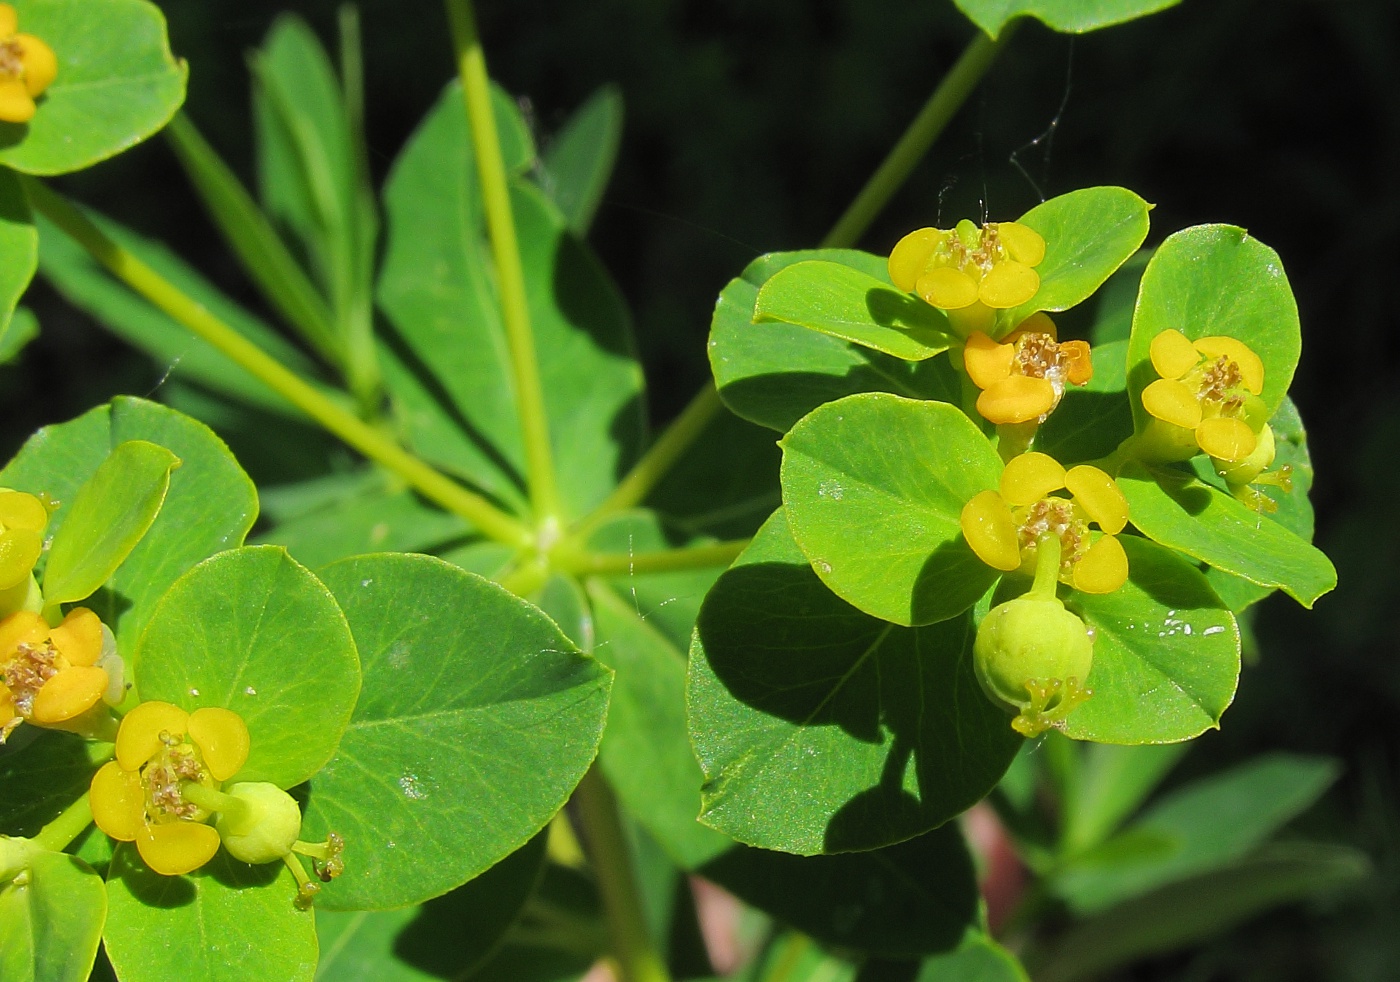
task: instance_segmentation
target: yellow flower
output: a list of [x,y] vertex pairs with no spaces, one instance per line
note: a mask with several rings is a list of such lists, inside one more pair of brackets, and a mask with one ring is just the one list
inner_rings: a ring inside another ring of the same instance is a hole
[[33,117],[36,111],[35,101],[56,78],[58,66],[56,56],[50,47],[40,39],[29,34],[17,33],[18,15],[11,4],[0,3],[0,121],[12,123],[26,123]]
[[977,400],[977,409],[983,417],[996,424],[1014,424],[1032,421],[1042,422],[1061,400],[1067,384],[1084,385],[1092,378],[1093,370],[1089,343],[1082,341],[1058,342],[1055,325],[1045,313],[1038,312],[1026,320],[1002,342],[998,343],[978,329],[969,335],[963,352],[964,366],[969,377],[982,391]]
[[42,551],[44,531],[49,519],[49,511],[38,498],[29,494],[9,489],[0,489],[0,592],[11,590],[26,582]]
[[[1201,449],[1220,462],[1248,463],[1256,475],[1272,462],[1273,436],[1261,437],[1267,423],[1267,410],[1259,397],[1264,385],[1264,367],[1261,358],[1246,345],[1233,337],[1215,336],[1190,341],[1181,332],[1169,329],[1153,338],[1150,347],[1151,364],[1160,377],[1142,391],[1142,405],[1154,421],[1153,431],[1147,434],[1146,448],[1161,459],[1187,459]],[[1262,453],[1268,460],[1255,460]]]
[[[983,491],[964,506],[959,520],[964,537],[978,557],[997,570],[1034,572],[1039,544],[1048,536],[1057,541],[1060,551],[1059,580],[1085,593],[1108,593],[1120,588],[1128,576],[1127,556],[1115,535],[1127,525],[1128,504],[1111,476],[1092,465],[1080,465],[1067,470],[1047,454],[1032,452],[1013,458],[1003,471],[998,490]],[[1067,489],[1072,497],[1053,496],[1053,492]],[[1098,533],[1090,529],[1091,523],[1099,527]]]
[[134,841],[143,860],[156,873],[179,876],[203,865],[217,853],[221,836],[208,822],[213,813],[193,799],[205,797],[198,789],[216,790],[244,766],[250,747],[248,729],[239,715],[227,709],[208,707],[189,713],[167,702],[150,701],[141,703],[124,718],[117,736],[114,759],[103,766],[94,776],[89,794],[95,823],[105,834],[118,841]]
[[58,627],[51,628],[40,615],[23,609],[0,620],[0,724],[0,742],[23,721],[57,729],[76,729],[78,718],[94,707],[108,690],[111,679],[107,670],[98,664],[104,654],[104,628],[96,614],[85,608],[74,608]]

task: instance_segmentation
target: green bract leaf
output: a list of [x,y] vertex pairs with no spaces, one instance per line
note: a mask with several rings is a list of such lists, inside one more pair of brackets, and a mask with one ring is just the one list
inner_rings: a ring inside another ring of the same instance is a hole
[[29,174],[50,175],[83,169],[137,144],[163,127],[184,100],[187,66],[170,54],[163,15],[155,5],[141,0],[14,0],[20,31],[41,38],[53,50],[58,62],[57,76],[39,100],[36,115],[26,124],[0,124],[0,163]]
[[1280,588],[1307,607],[1336,586],[1336,569],[1323,553],[1269,517],[1252,510],[1227,493],[1173,468],[1151,469],[1132,462],[1119,475],[1119,485],[1128,500],[1132,524],[1151,539],[1216,568],[1264,587]]
[[1014,955],[986,935],[970,935],[955,951],[922,960],[919,973],[912,982],[1030,982],[1030,977]]
[[892,957],[911,957],[952,949],[978,921],[978,888],[971,858],[957,826],[950,824],[911,840],[877,850],[830,856],[802,856],[738,847],[705,866],[700,872],[751,904],[824,943],[840,948]]
[[[26,870],[16,879],[7,879],[14,871],[0,867],[8,881],[0,884],[0,977],[9,982],[84,982],[91,971],[101,937],[108,899],[101,878],[77,858],[58,852],[36,851],[29,853],[25,860]],[[7,844],[0,839],[0,857],[6,856]]]
[[828,335],[908,361],[922,361],[947,349],[952,344],[946,315],[921,300],[896,289],[887,282],[838,262],[807,260],[781,269],[760,287],[753,316],[754,323],[777,321],[806,327]]
[[[459,88],[449,87],[396,162],[385,193],[391,231],[378,295],[398,334],[385,352],[386,381],[412,444],[430,460],[465,477],[516,507],[525,507],[521,481],[525,459],[506,344],[487,245],[471,141]],[[627,311],[613,283],[591,252],[568,231],[565,219],[534,186],[517,181],[511,194],[561,495],[568,515],[579,516],[603,499],[639,451],[643,429],[641,410],[642,376],[634,357]]]
[[1123,188],[1109,186],[1080,189],[1043,202],[1017,220],[1038,232],[1046,242],[1046,256],[1036,268],[1041,280],[1039,291],[1028,301],[1000,318],[1009,330],[1036,311],[1064,311],[1086,300],[1140,248],[1148,233],[1150,205],[1138,195]]
[[330,763],[313,780],[303,837],[318,838],[333,830],[346,838],[346,873],[324,888],[317,901],[328,909],[382,909],[420,902],[451,889],[494,865],[537,833],[561,807],[595,755],[606,710],[611,672],[579,653],[544,614],[490,582],[427,556],[377,555],[344,560],[321,571],[349,618],[365,667],[365,685],[351,723]]
[[59,535],[78,489],[118,445],[128,440],[145,440],[172,451],[182,463],[171,475],[169,490],[156,521],[110,580],[108,586],[87,602],[117,634],[119,649],[130,654],[156,603],[175,580],[197,562],[217,552],[240,545],[258,512],[255,488],[224,445],[206,426],[173,410],[139,399],[121,397],[72,421],[39,430],[0,473],[0,485],[48,495],[61,504],[50,520],[49,533]]
[[702,821],[740,841],[760,847],[804,854],[870,849],[898,842],[936,827],[982,798],[1003,774],[1021,743],[1006,715],[983,696],[971,668],[974,629],[969,615],[919,629],[904,629],[863,614],[830,593],[813,572],[791,536],[782,510],[777,512],[707,597],[698,620],[687,691],[690,734],[706,778]]
[[0,754],[0,834],[31,838],[88,790],[93,773],[111,755],[111,745],[90,743],[75,735],[22,726],[13,732]]
[[979,28],[995,39],[1007,24],[1018,17],[1031,16],[1055,30],[1067,33],[1083,33],[1144,16],[1175,5],[1181,0],[953,0],[957,5]]
[[958,521],[965,504],[979,492],[997,487],[1002,463],[986,438],[958,409],[943,403],[913,401],[878,392],[847,397],[812,411],[783,440],[782,490],[792,533],[818,575],[838,596],[871,615],[906,626],[930,623],[960,614],[985,593],[1001,573],[980,561],[963,538]]
[[1128,352],[1129,391],[1138,428],[1145,426],[1149,417],[1142,407],[1140,392],[1157,377],[1150,360],[1150,343],[1160,332],[1173,328],[1193,340],[1209,336],[1231,336],[1249,346],[1264,362],[1262,399],[1270,416],[1278,409],[1292,381],[1299,357],[1301,338],[1297,306],[1278,254],[1240,228],[1226,225],[1203,225],[1176,232],[1159,246],[1143,274]]
[[45,601],[50,604],[75,602],[91,595],[115,572],[153,523],[167,494],[172,471],[181,462],[170,450],[143,440],[130,440],[117,445],[89,479],[78,490],[59,530],[53,535],[43,582]]
[[539,182],[568,220],[570,228],[580,236],[586,235],[614,167],[622,135],[624,109],[621,92],[616,86],[608,85],[597,90],[569,119],[563,128],[548,145]]
[[370,912],[335,912],[317,908],[316,921],[322,955],[316,977],[331,982],[428,982],[441,979],[466,979],[488,955],[520,913],[542,875],[547,835],[540,834],[510,856],[460,888],[416,908]]
[[[38,254],[38,237],[27,201],[16,177],[8,171],[0,170],[0,343],[0,348],[9,351],[11,343],[8,337],[8,328],[17,303],[27,287],[36,270]],[[0,364],[8,360],[8,356],[0,354]]]
[[354,708],[360,682],[359,662],[346,620],[326,587],[278,547],[264,546],[235,549],[206,560],[179,579],[158,603],[135,653],[134,677],[142,698],[167,701],[191,712],[205,706],[228,708],[242,716],[252,739],[247,762],[235,778],[244,781],[269,781],[285,789],[309,779],[331,757]]
[[297,883],[282,862],[253,866],[234,861],[222,850],[207,864],[186,877],[166,877],[147,869],[132,845],[126,843],[117,849],[107,879],[109,910],[104,939],[107,954],[121,982],[165,982],[176,978],[189,982],[241,982],[252,978],[308,982],[314,977],[318,953],[313,913],[296,907]]
[[0,366],[15,361],[25,347],[38,336],[39,328],[37,317],[26,307],[13,308],[13,314],[8,321],[0,325]]
[[1129,581],[1116,592],[1094,595],[1075,592],[1068,603],[1095,632],[1093,667],[1087,682],[1094,696],[1068,716],[1065,733],[1076,739],[1128,744],[1175,742],[1192,738],[1217,725],[1234,696],[1240,669],[1240,636],[1234,617],[1216,597],[1200,572],[1170,551],[1136,536],[1119,536],[1128,558]]
[[877,391],[892,392],[914,398],[941,398],[954,402],[958,397],[958,383],[945,359],[931,359],[913,364],[834,337],[782,322],[753,323],[759,288],[779,271],[804,261],[830,261],[888,283],[886,259],[855,250],[829,249],[764,255],[753,262],[721,292],[713,317],[709,345],[711,367],[722,399],[738,416],[784,433],[804,415],[824,403],[858,392]]

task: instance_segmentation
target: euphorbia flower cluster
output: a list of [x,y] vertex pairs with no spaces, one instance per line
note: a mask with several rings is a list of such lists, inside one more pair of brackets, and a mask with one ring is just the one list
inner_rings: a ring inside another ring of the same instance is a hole
[[106,708],[98,706],[105,696],[114,705],[123,693],[122,673],[111,634],[91,610],[75,607],[57,627],[50,627],[41,615],[23,609],[0,620],[0,744],[23,721],[50,728],[72,730],[94,736],[102,735],[101,720],[92,718],[94,711],[106,715]]
[[33,117],[36,111],[35,101],[56,78],[58,70],[57,58],[51,48],[42,40],[29,34],[18,33],[18,16],[13,5],[0,3],[0,121],[11,123],[26,123]]
[[1085,385],[1092,379],[1093,371],[1089,343],[1077,340],[1060,342],[1054,322],[1044,312],[1036,312],[999,343],[980,330],[969,334],[963,352],[963,363],[968,376],[981,391],[976,404],[978,412],[990,422],[1001,424],[1042,422],[1059,403],[1068,384]]

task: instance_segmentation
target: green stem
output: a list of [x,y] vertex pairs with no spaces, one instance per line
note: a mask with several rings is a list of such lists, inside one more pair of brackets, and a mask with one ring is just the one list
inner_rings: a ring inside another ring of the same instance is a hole
[[633,553],[601,553],[560,551],[553,556],[557,568],[580,576],[593,575],[602,576],[667,572],[729,565],[749,544],[750,540],[742,539],[680,549]]
[[824,248],[852,247],[893,195],[901,186],[981,80],[1014,31],[1014,20],[995,41],[979,32],[937,87],[916,117],[876,171],[821,243]]
[[181,795],[206,811],[220,813],[236,824],[242,824],[248,817],[248,805],[234,796],[192,781],[188,781],[181,784]]
[[723,408],[713,382],[709,382],[668,426],[612,492],[579,527],[574,535],[582,541],[608,517],[641,503]]
[[1056,600],[1056,591],[1060,573],[1062,548],[1059,536],[1052,533],[1047,533],[1040,536],[1037,542],[1036,567],[1033,583],[1028,596],[1044,600]]
[[509,188],[496,128],[486,64],[476,26],[471,0],[445,0],[469,121],[497,277],[503,321],[510,353],[518,409],[524,438],[531,498],[538,521],[542,524],[559,513],[550,435],[530,321],[527,295],[510,200]]
[[31,205],[92,254],[120,280],[269,387],[352,448],[399,476],[425,497],[470,521],[489,538],[511,545],[525,545],[533,539],[530,530],[480,496],[461,487],[335,403],[175,287],[138,258],[111,240],[77,208],[36,179],[24,178],[24,186]]
[[595,762],[578,786],[573,797],[603,901],[613,953],[617,961],[621,982],[669,982],[670,977],[664,962],[649,934],[638,884],[634,873],[618,806],[611,790]]
[[86,792],[70,805],[56,818],[42,828],[32,840],[36,846],[49,851],[61,851],[92,824],[92,814],[89,796]]

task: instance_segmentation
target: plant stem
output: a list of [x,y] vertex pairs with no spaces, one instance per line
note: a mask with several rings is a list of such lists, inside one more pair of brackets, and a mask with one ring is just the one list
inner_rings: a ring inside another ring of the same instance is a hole
[[822,242],[824,248],[852,247],[893,195],[901,186],[978,84],[1014,31],[1014,20],[995,41],[979,32],[935,90],[899,140]]
[[43,849],[56,852],[64,849],[92,823],[92,813],[88,793],[85,792],[82,796],[70,805],[56,818],[45,826],[32,839],[34,844]]
[[482,497],[458,485],[338,405],[179,290],[141,260],[111,240],[77,208],[34,178],[22,179],[31,205],[87,250],[97,260],[131,288],[272,389],[342,441],[395,474],[427,498],[472,522],[485,536],[510,545],[525,545],[533,539],[529,529]]
[[618,965],[621,982],[669,982],[670,977],[663,960],[650,937],[618,807],[612,792],[595,761],[578,786],[573,797],[603,901],[613,953]]
[[707,545],[650,552],[628,553],[559,552],[554,556],[556,568],[582,576],[595,575],[599,576],[668,572],[728,565],[748,546],[750,539],[724,541]]
[[1043,600],[1055,600],[1062,555],[1062,548],[1059,536],[1053,533],[1047,533],[1040,536],[1037,542],[1036,566],[1033,583],[1027,596]]
[[486,64],[477,29],[471,0],[445,0],[467,111],[495,265],[502,315],[511,357],[516,398],[525,445],[531,499],[540,525],[559,515],[559,507],[548,424],[530,320],[527,295],[509,194],[509,189],[496,128]]
[[609,516],[639,504],[671,469],[680,457],[695,441],[708,424],[723,408],[713,381],[707,383],[678,416],[670,423],[612,492],[578,528],[576,538],[582,540]]

